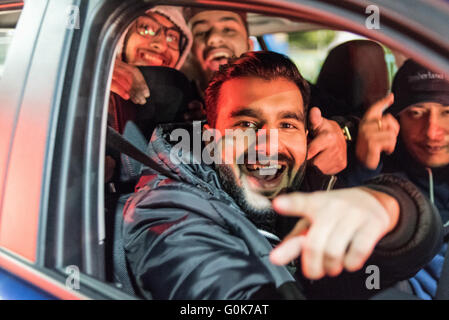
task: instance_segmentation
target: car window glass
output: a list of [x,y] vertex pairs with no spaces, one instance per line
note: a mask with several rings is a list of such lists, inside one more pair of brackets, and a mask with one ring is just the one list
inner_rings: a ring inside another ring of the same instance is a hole
[[264,39],[267,45],[270,50],[288,55],[296,64],[305,78],[311,82],[315,83],[324,62],[330,51],[333,48],[347,41],[358,39],[367,39],[359,35],[348,32],[322,29],[324,30],[317,30],[301,32],[283,33],[278,33],[265,35]]

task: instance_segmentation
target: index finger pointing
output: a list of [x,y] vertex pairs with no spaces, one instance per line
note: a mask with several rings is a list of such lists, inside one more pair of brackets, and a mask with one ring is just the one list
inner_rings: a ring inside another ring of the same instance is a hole
[[281,244],[271,251],[269,258],[272,263],[276,265],[285,265],[299,256],[301,252],[302,247],[304,240],[304,236],[295,236],[297,237],[292,237],[283,241]]
[[310,202],[309,200],[311,195],[300,193],[292,193],[288,195],[283,195],[278,197],[274,199],[272,203],[274,210],[283,215],[307,217],[310,218],[312,214],[312,211],[310,207]]
[[391,92],[389,95],[373,104],[366,112],[363,119],[367,120],[378,119],[382,118],[383,113],[387,108],[393,104],[394,100],[394,96]]

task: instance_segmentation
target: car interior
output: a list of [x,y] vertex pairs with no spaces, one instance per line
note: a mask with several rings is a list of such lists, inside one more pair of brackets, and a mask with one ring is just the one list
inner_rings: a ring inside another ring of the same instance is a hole
[[[404,60],[404,56],[380,42],[335,26],[333,22],[326,24],[323,20],[305,16],[288,17],[284,14],[256,10],[248,13],[249,32],[257,50],[272,50],[288,55],[297,65],[308,81],[317,85],[339,100],[351,106],[354,113],[360,116],[366,108],[389,92],[394,74]],[[101,281],[135,298],[139,298],[126,260],[121,237],[121,230],[123,219],[123,209],[138,180],[143,164],[129,155],[124,154],[120,142],[113,142],[108,133],[104,154],[100,156],[100,166],[104,166],[104,156],[109,153],[120,159],[120,165],[112,181],[102,181],[103,189],[99,191],[99,204],[104,203],[99,224],[104,224],[104,237],[100,236],[96,240],[104,244],[104,259],[101,263],[104,268],[104,277],[100,277]],[[151,91],[151,96],[147,103],[139,108],[137,121],[128,123],[121,137],[144,153],[153,130],[158,124],[177,123],[182,127],[186,122],[182,116],[189,110],[189,102],[201,100],[201,94],[198,88],[202,86],[197,67],[190,56],[181,71],[160,67],[139,67]],[[20,16],[21,8],[0,12],[0,78],[16,23]],[[133,13],[127,15],[127,24],[131,23],[138,13],[150,8],[150,4],[143,4],[136,8],[125,8]],[[97,271],[87,269],[81,271],[90,277],[97,278]],[[110,55],[111,67],[105,68],[110,80],[114,61],[112,52]],[[115,44],[123,34],[115,34]],[[70,264],[70,259],[62,261],[61,265]],[[107,108],[108,96],[103,107]],[[107,121],[102,121],[105,128]]]
[[[355,114],[362,115],[364,110],[374,102],[386,95],[390,88],[390,73],[397,69],[396,64],[393,71],[388,69],[387,61],[391,59],[392,53],[380,43],[347,32],[329,29],[329,27],[304,21],[294,21],[285,18],[253,13],[249,13],[248,18],[250,34],[257,48],[267,50],[282,50],[281,53],[288,54],[288,50],[268,44],[271,35],[284,36],[284,42],[293,45],[287,41],[294,34],[332,32],[336,34],[331,42],[324,44],[317,50],[311,50],[317,57],[315,73],[316,83],[335,97],[351,106]],[[158,67],[139,67],[151,89],[151,98],[139,111],[136,123],[128,122],[122,136],[143,152],[151,136],[152,131],[156,125],[175,122],[181,125],[183,112],[188,111],[188,103],[199,98],[197,87],[202,83],[195,83],[195,79],[199,79],[197,67],[190,56],[181,71]],[[106,256],[108,260],[106,265],[112,267],[109,271],[109,281],[113,282],[121,289],[130,294],[135,294],[135,285],[129,272],[121,239],[121,227],[123,210],[133,186],[137,183],[142,164],[125,154],[121,154],[121,170],[118,178],[119,183],[115,185],[113,196],[106,194],[106,225],[112,244],[112,250]],[[296,62],[301,71],[301,64],[307,64],[299,58]],[[324,57],[324,62],[319,58]]]

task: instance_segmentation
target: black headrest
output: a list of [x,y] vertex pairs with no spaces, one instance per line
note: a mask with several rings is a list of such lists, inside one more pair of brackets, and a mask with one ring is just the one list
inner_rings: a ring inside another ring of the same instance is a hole
[[189,102],[199,98],[196,89],[183,73],[175,69],[166,67],[138,67],[143,75],[150,90],[150,95],[145,105],[136,107],[136,124],[148,140],[150,139],[152,132],[156,125],[164,123],[180,122],[184,121],[184,114],[188,109]]
[[368,40],[354,40],[343,43],[331,50],[322,67],[316,85],[338,99],[344,101],[354,114],[363,114],[365,109],[378,100],[386,96],[389,89],[388,69],[385,60],[385,56],[383,48],[376,42]]

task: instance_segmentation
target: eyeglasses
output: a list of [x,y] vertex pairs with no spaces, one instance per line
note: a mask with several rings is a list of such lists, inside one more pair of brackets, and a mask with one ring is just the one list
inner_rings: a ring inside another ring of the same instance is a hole
[[167,46],[174,50],[180,51],[183,49],[185,40],[178,28],[173,27],[169,28],[161,24],[153,18],[149,16],[142,16],[137,19],[136,25],[137,33],[142,36],[151,39],[156,37],[160,35],[161,31],[163,32]]

